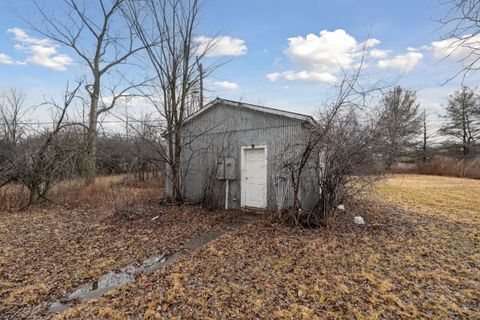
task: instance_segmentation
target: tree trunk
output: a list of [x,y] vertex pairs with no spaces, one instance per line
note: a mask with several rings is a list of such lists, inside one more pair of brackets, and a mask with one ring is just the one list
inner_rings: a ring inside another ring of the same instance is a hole
[[301,208],[301,203],[299,197],[299,181],[298,183],[294,183],[293,188],[293,208],[297,213]]
[[466,112],[465,98],[463,95],[462,104],[462,124],[463,138],[462,136],[463,142],[463,154],[465,160],[468,157],[469,153],[469,146],[467,125],[468,120]]
[[98,102],[100,91],[100,87],[99,80],[96,80],[94,86],[92,95],[91,100],[89,116],[89,124],[87,132],[86,143],[85,166],[84,168],[85,172],[85,185],[91,185],[95,183],[96,175],[96,164],[97,142],[97,134],[98,112]]
[[424,110],[423,113],[423,144],[422,148],[423,152],[422,157],[422,161],[425,162],[427,161],[427,128],[426,115]]
[[181,139],[180,134],[178,128],[175,132],[175,139],[176,141],[174,151],[174,156],[172,170],[172,201],[176,202],[182,199],[181,190],[181,181],[180,177],[181,173],[180,171],[181,155]]
[[178,164],[174,164],[172,172],[172,200],[175,204],[176,203],[180,200],[181,200],[180,181],[179,165]]
[[95,183],[96,175],[96,120],[90,121],[90,125],[87,132],[87,140],[85,160],[85,185],[91,185]]

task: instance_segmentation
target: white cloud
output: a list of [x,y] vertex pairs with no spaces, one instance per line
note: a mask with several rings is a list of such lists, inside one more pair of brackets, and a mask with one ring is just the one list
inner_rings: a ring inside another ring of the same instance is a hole
[[14,39],[21,43],[33,45],[47,46],[51,46],[51,42],[47,39],[38,39],[34,37],[29,36],[23,29],[17,28],[9,28],[6,33],[11,33],[14,35]]
[[376,46],[381,43],[380,40],[373,38],[369,38],[371,39],[367,39],[364,44],[365,48],[371,48],[375,46]]
[[11,57],[4,53],[0,53],[0,64],[8,64],[10,65],[15,63],[13,59]]
[[26,62],[15,62],[18,64],[30,63],[55,70],[60,71],[66,70],[67,66],[74,64],[74,60],[67,55],[58,53],[56,46],[51,43],[48,39],[40,39],[30,36],[23,30],[19,28],[11,28],[6,31],[14,35],[14,39],[18,42],[14,47],[18,50],[26,52],[29,54],[25,61]]
[[267,80],[269,80],[273,82],[279,79],[282,75],[282,73],[278,72],[272,72],[274,73],[270,73],[265,76],[269,79]]
[[236,90],[240,87],[239,86],[237,83],[226,81],[222,81],[218,82],[214,82],[214,85],[218,88],[225,90]]
[[74,62],[68,55],[64,54],[58,54],[57,50],[53,47],[35,46],[28,47],[24,47],[25,50],[30,52],[32,54],[25,60],[29,63],[41,66],[55,70],[60,71],[66,70],[66,66],[74,64]]
[[317,35],[312,33],[305,36],[292,37],[288,39],[288,46],[285,50],[285,53],[299,70],[289,70],[282,72],[276,72],[267,74],[267,78],[271,81],[276,81],[281,78],[288,80],[297,80],[311,82],[332,84],[337,81],[337,74],[341,69],[346,70],[354,68],[358,66],[364,50],[370,50],[370,57],[377,59],[386,57],[389,51],[386,50],[374,49],[374,47],[380,44],[380,40],[373,38],[368,39],[363,42],[359,42],[352,36],[348,34],[345,30],[338,29],[334,31],[323,30]]
[[399,69],[404,72],[410,71],[423,59],[423,53],[419,52],[412,48],[409,48],[407,53],[396,56],[391,59],[386,59],[378,61],[377,66],[382,69],[390,68]]
[[247,51],[247,47],[245,41],[237,38],[233,38],[229,36],[224,36],[213,38],[204,36],[200,36],[195,38],[194,40],[197,44],[197,53],[200,54],[206,53],[205,55],[209,57],[218,56],[237,56],[245,54]]
[[268,79],[273,82],[281,78],[292,81],[297,80],[308,82],[333,84],[337,81],[337,77],[333,74],[326,72],[322,72],[308,71],[302,70],[304,71],[287,71],[280,73],[278,72],[267,74]]
[[311,33],[305,36],[292,37],[288,39],[288,46],[284,51],[293,63],[296,69],[270,73],[265,76],[272,82],[282,79],[332,84],[338,81],[337,75],[341,71],[347,71],[354,68],[358,68],[362,63],[364,68],[369,68],[375,66],[382,69],[387,68],[396,68],[405,71],[410,71],[418,64],[424,55],[415,48],[407,48],[407,53],[396,56],[388,60],[391,50],[375,48],[382,42],[375,38],[370,38],[362,42],[360,42],[344,30],[338,29],[334,31],[323,30],[318,35]]
[[384,59],[388,56],[391,51],[392,50],[371,49],[369,53],[371,57],[379,59]]
[[325,72],[332,73],[338,71],[341,67],[347,69],[352,67],[359,52],[359,45],[355,38],[342,29],[339,29],[332,32],[325,30],[321,31],[319,35],[309,34],[305,37],[300,36],[294,37],[288,39],[289,45],[285,52],[290,57],[294,63],[305,70],[319,72]]
[[23,61],[17,61],[13,59],[13,58],[6,54],[0,52],[0,64],[15,65],[24,65],[27,63]]
[[433,51],[435,58],[440,59],[451,58],[461,62],[466,66],[470,65],[474,68],[480,68],[480,61],[478,61],[478,53],[480,53],[480,34],[472,36],[468,35],[461,39],[452,38],[439,41],[432,42],[431,47],[430,47]]

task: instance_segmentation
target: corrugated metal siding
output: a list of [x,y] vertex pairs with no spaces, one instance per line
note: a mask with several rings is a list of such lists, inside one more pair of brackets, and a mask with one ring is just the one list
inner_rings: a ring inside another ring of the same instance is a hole
[[[262,112],[223,105],[217,105],[186,124],[183,132],[185,144],[182,154],[182,163],[184,175],[182,189],[185,197],[197,201],[207,201],[219,206],[224,206],[225,198],[225,182],[215,179],[216,164],[218,159],[224,157],[231,157],[235,159],[236,179],[230,182],[229,208],[240,208],[241,200],[241,148],[253,145],[267,147],[267,208],[272,211],[292,205],[293,200],[290,181],[281,170],[281,158],[287,146],[297,144],[300,139],[304,139],[308,134],[308,130],[302,126],[301,120],[294,119]],[[308,187],[304,187],[301,193],[302,197],[312,196],[311,191]]]

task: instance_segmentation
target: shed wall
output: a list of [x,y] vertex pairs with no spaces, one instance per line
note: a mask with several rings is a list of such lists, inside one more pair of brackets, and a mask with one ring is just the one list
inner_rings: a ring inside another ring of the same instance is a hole
[[[230,181],[229,192],[229,207],[239,209],[241,205],[241,157],[242,147],[257,146],[267,146],[267,209],[273,211],[290,206],[293,202],[292,190],[289,176],[282,169],[283,158],[298,152],[299,142],[304,141],[309,133],[300,120],[263,112],[226,105],[218,104],[193,119],[184,126],[183,133],[184,147],[182,151],[182,170],[184,175],[182,187],[183,196],[194,201],[204,201],[221,207],[225,206],[225,181],[215,179],[215,172],[218,159],[226,157],[235,158],[235,180]],[[300,193],[300,197],[307,206],[314,200],[315,194],[307,177]],[[167,183],[167,195],[171,193],[171,187]]]

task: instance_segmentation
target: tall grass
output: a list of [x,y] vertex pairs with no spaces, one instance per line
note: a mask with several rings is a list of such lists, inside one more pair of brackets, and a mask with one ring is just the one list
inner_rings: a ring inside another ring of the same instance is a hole
[[23,207],[27,205],[28,201],[28,193],[22,186],[15,184],[10,184],[0,189],[0,211],[11,210],[16,210]]
[[480,159],[478,158],[466,160],[443,156],[437,156],[430,160],[425,162],[420,162],[407,166],[398,166],[395,171],[399,173],[412,173],[430,175],[446,176],[477,179],[480,179]]
[[[55,186],[49,193],[47,198],[57,204],[67,205],[94,206],[98,208],[110,209],[114,209],[120,206],[124,203],[139,203],[151,199],[157,199],[163,197],[164,187],[162,176],[153,177],[144,181],[138,181],[134,176],[128,175],[100,176],[93,185],[85,186],[82,179],[75,179],[63,181]],[[19,185],[12,184],[0,189],[0,211],[8,211],[21,209],[27,205],[28,201],[28,192]]]

